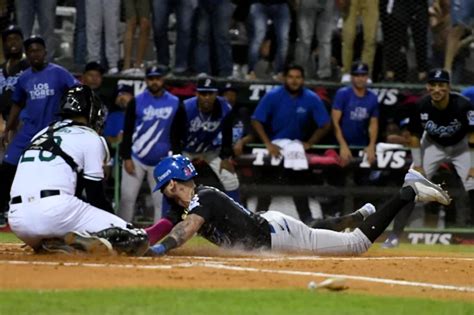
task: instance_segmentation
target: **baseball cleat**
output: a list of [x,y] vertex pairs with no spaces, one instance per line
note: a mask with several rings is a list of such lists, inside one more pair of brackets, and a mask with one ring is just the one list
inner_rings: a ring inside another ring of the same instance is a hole
[[71,246],[82,251],[93,254],[113,254],[114,252],[113,248],[110,242],[106,239],[91,235],[87,233],[83,233],[74,231],[75,232],[70,232],[65,235],[64,240],[66,244]]
[[53,238],[51,239],[46,239],[42,240],[41,245],[40,247],[35,250],[36,252],[41,253],[62,254],[73,254],[77,253],[77,250],[73,247],[69,245],[65,244],[65,241],[61,239]]
[[403,187],[409,186],[412,187],[416,194],[415,201],[420,202],[430,202],[434,201],[444,205],[448,205],[451,203],[451,199],[447,191],[443,190],[442,187],[433,183],[427,179],[420,173],[410,168],[408,172],[405,176],[405,181]]
[[356,212],[360,213],[363,216],[364,220],[371,215],[376,212],[376,209],[374,205],[370,203],[367,203],[364,205],[359,209]]
[[393,234],[390,234],[383,244],[382,243],[381,247],[387,249],[394,248],[399,246],[399,240],[397,236]]

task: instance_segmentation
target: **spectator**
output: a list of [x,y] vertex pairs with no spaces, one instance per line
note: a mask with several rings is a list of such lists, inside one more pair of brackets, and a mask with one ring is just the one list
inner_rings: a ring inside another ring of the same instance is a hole
[[132,100],[134,96],[134,91],[133,86],[124,84],[118,84],[116,94],[114,105],[107,116],[105,123],[103,135],[108,141],[112,145],[116,144],[120,144],[122,140],[124,127],[125,113],[128,105]]
[[364,146],[369,163],[372,164],[376,160],[375,151],[375,147],[378,134],[378,120],[379,112],[377,96],[367,88],[369,69],[368,65],[363,63],[354,63],[351,69],[351,77],[352,85],[349,87],[343,87],[338,90],[333,102],[331,115],[334,128],[335,135],[340,147],[340,155],[343,165],[347,165],[352,159],[352,154],[349,146]]
[[274,67],[274,73],[273,78],[281,81],[286,61],[289,41],[290,17],[290,11],[286,0],[253,0],[250,10],[249,18],[250,30],[249,32],[250,36],[248,62],[249,62],[247,79],[252,80],[256,79],[255,66],[258,61],[260,48],[265,38],[269,19],[271,19],[274,25],[276,36],[276,57]]
[[86,56],[87,46],[86,23],[86,7],[85,0],[75,0],[76,15],[75,19],[74,40],[74,61],[75,65],[81,68],[86,64]]
[[[150,4],[149,0],[136,0],[132,1],[124,1],[126,20],[126,30],[124,38],[124,59],[123,74],[128,74],[142,76],[144,75],[143,64],[143,59],[148,46],[150,27]],[[136,58],[134,63],[132,66],[132,50],[133,39],[137,25],[138,24],[140,29],[136,54]]]
[[156,50],[158,67],[163,73],[167,73],[170,69],[170,58],[168,34],[168,26],[169,16],[174,9],[177,21],[177,27],[175,47],[175,63],[173,72],[177,75],[182,75],[186,73],[189,67],[188,63],[193,23],[195,13],[197,5],[197,0],[152,0],[154,42]]
[[18,120],[21,111],[22,126],[13,139],[8,145],[2,167],[2,179],[0,183],[0,209],[4,209],[8,202],[10,189],[20,157],[34,135],[53,121],[58,119],[59,103],[64,91],[78,83],[74,77],[65,69],[55,64],[47,62],[46,58],[47,54],[45,42],[41,37],[33,36],[24,41],[24,47],[28,61],[31,67],[24,71],[19,78],[12,96],[12,106],[6,127],[3,132],[3,142],[9,142],[18,125]]
[[83,84],[88,86],[97,94],[98,90],[102,85],[103,80],[103,76],[105,72],[105,69],[98,63],[94,61],[95,62],[91,62],[87,63],[84,69],[82,77],[82,82]]
[[428,17],[428,0],[415,1],[409,0],[380,0],[380,16],[382,24],[385,62],[385,75],[384,79],[388,81],[400,81],[404,82],[406,78],[406,73],[401,73],[400,64],[405,63],[406,55],[402,51],[403,46],[407,52],[409,42],[407,28],[410,28],[415,48],[418,76],[418,81],[425,82],[427,73],[427,55],[428,37],[427,33]]
[[[217,95],[218,89],[215,80],[209,77],[198,78],[196,96],[185,101],[184,106],[186,112],[184,116],[180,116],[174,123],[178,126],[185,126],[185,134],[178,138],[173,149],[174,154],[181,152],[192,160],[200,173],[199,179],[200,183],[205,184],[219,188],[223,187],[227,195],[228,195],[238,202],[239,198],[239,181],[231,160],[232,152],[232,127],[230,117],[231,108],[225,99]],[[222,140],[219,139],[219,133],[222,133]]]
[[230,115],[230,119],[232,123],[232,139],[233,153],[236,157],[241,155],[246,144],[251,143],[255,138],[252,131],[251,124],[251,115],[248,107],[240,106],[237,102],[237,97],[238,89],[229,82],[227,82],[222,90],[222,97],[231,105],[232,109]]
[[311,56],[311,46],[315,32],[317,34],[318,50],[318,66],[317,75],[319,79],[329,79],[331,76],[331,42],[334,26],[335,0],[316,1],[310,0],[301,0],[296,10],[297,18],[297,29],[298,39],[295,54],[295,63],[303,65],[307,74],[314,73],[308,66],[309,60]]
[[[196,70],[202,77],[214,72],[221,77],[228,77],[232,76],[233,64],[230,36],[229,30],[235,5],[229,0],[199,0],[198,5],[197,43],[196,54]],[[210,59],[212,54],[211,43],[215,44],[214,45],[215,56],[217,69],[211,69]]]
[[461,40],[463,36],[467,33],[474,17],[474,2],[471,0],[451,0],[451,14],[452,28],[450,29],[446,43],[446,51],[444,67],[448,72],[452,72],[454,60],[458,53],[462,45]]
[[[322,101],[315,93],[304,87],[304,71],[301,66],[291,65],[284,70],[284,84],[268,92],[260,101],[252,117],[252,125],[262,141],[265,145],[270,155],[274,157],[280,157],[284,148],[280,147],[277,143],[283,140],[297,140],[302,142],[302,151],[307,150],[313,145],[317,143],[327,134],[330,129],[330,118]],[[308,198],[306,197],[293,197],[300,219],[307,224],[310,224],[313,220],[309,207]],[[314,122],[317,126],[310,136],[307,135],[308,131]],[[301,157],[306,160],[305,156]]]
[[[120,150],[123,163],[120,207],[119,216],[129,222],[133,219],[135,203],[143,181],[146,176],[150,189],[154,188],[153,168],[163,157],[167,156],[171,149],[170,136],[180,132],[173,129],[172,122],[179,108],[179,99],[165,90],[163,74],[157,67],[152,67],[146,70],[145,82],[147,87],[145,91],[138,95],[128,104],[125,116],[123,140]],[[154,193],[153,197],[155,221],[161,217],[161,209],[162,195]]]
[[340,3],[343,3],[342,8],[343,23],[342,42],[342,75],[341,82],[350,82],[351,78],[350,73],[350,68],[353,62],[353,57],[354,53],[353,48],[358,22],[358,18],[360,17],[362,21],[364,41],[363,40],[362,62],[369,66],[369,80],[373,69],[373,64],[375,53],[375,45],[377,28],[379,16],[379,12],[378,1],[370,0],[339,0]]
[[102,36],[103,34],[105,41],[105,54],[108,65],[108,74],[117,74],[118,70],[119,52],[118,35],[120,7],[120,0],[86,0],[86,12],[87,52],[87,62],[100,62],[101,58]]
[[[19,77],[25,69],[29,67],[28,61],[23,58],[23,36],[21,31],[17,26],[11,25],[2,32],[2,40],[6,61],[0,66],[0,126],[2,134],[6,124],[6,120],[11,107],[11,97]],[[6,209],[2,209],[5,205],[6,196],[1,196],[0,211],[0,227],[4,227],[6,223],[5,213]],[[5,168],[3,164],[0,164],[0,178],[9,178],[13,176],[12,174],[8,174],[8,167]],[[0,148],[2,152],[0,162],[3,160],[3,146],[0,144]]]
[[36,15],[38,19],[39,29],[39,35],[45,39],[46,46],[48,47],[48,60],[53,60],[56,48],[56,42],[54,37],[54,33],[56,12],[56,0],[15,0],[17,22],[25,38],[29,38],[32,34],[33,27]]

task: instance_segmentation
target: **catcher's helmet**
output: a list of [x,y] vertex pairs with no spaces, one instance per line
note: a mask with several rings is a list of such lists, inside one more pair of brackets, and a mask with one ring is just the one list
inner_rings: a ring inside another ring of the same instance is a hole
[[77,85],[67,90],[64,94],[61,101],[59,114],[64,118],[75,116],[82,116],[88,118],[88,125],[92,128],[98,131],[102,128],[107,114],[107,109],[96,94],[87,85]]
[[155,167],[154,172],[154,177],[157,184],[156,185],[153,191],[156,191],[160,189],[171,180],[186,181],[191,179],[197,175],[197,173],[193,165],[190,160],[182,155],[174,155],[165,158]]

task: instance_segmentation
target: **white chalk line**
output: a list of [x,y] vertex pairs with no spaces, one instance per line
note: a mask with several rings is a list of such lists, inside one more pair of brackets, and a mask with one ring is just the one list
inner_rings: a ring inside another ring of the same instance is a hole
[[184,263],[169,265],[146,265],[124,264],[109,264],[91,263],[69,262],[28,261],[0,261],[0,264],[13,265],[38,265],[55,266],[78,267],[103,268],[139,269],[154,270],[169,270],[175,268],[185,268],[202,267],[212,269],[265,273],[303,276],[326,277],[341,277],[352,280],[403,286],[422,287],[441,290],[447,290],[463,292],[474,292],[474,287],[468,286],[464,286],[446,285],[430,283],[408,281],[373,277],[326,273],[306,271],[285,270],[267,269],[262,269],[250,267],[245,267],[225,265],[218,262],[212,262]]
[[[246,262],[269,262],[292,261],[362,261],[379,260],[383,261],[388,260],[444,260],[467,261],[474,261],[474,258],[454,257],[436,257],[424,256],[420,257],[414,256],[401,256],[367,257],[332,257],[310,256],[296,256],[274,257],[265,258],[245,257],[223,257],[215,256],[217,257],[195,256],[166,256],[162,259],[168,260],[185,259],[196,260],[213,261]],[[141,257],[138,259],[151,259],[147,257]]]

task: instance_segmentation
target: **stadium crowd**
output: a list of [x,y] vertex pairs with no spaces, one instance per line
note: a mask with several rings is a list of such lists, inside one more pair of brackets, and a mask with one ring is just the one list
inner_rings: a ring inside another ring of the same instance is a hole
[[[110,109],[102,134],[109,144],[118,145],[122,164],[120,205],[116,213],[126,221],[132,221],[138,194],[145,176],[151,189],[155,186],[153,168],[170,153],[180,153],[192,160],[199,174],[197,183],[215,186],[238,202],[240,181],[235,168],[235,158],[242,154],[246,144],[261,141],[274,160],[282,160],[288,179],[297,179],[294,172],[309,169],[305,153],[319,143],[334,143],[340,147],[333,157],[342,170],[354,159],[352,147],[364,147],[369,165],[376,161],[376,142],[381,139],[409,146],[414,130],[397,130],[390,139],[379,128],[379,106],[377,97],[367,86],[374,80],[427,83],[428,91],[433,98],[440,93],[449,94],[452,82],[462,79],[471,39],[470,19],[474,17],[474,4],[466,0],[403,1],[339,0],[300,1],[272,0],[232,1],[228,0],[134,1],[77,0],[74,39],[74,63],[83,69],[79,79],[55,62],[58,44],[54,35],[56,4],[69,1],[37,0],[0,1],[0,21],[4,62],[0,79],[1,108],[0,131],[5,151],[0,170],[0,219],[4,220],[10,197],[10,188],[18,165],[33,136],[58,118],[56,114],[64,90],[81,83],[90,87]],[[282,84],[264,95],[254,111],[237,105],[238,90],[232,85],[232,79],[254,80],[268,76]],[[118,85],[112,101],[101,93],[103,75],[143,76],[147,89],[136,95],[133,86]],[[340,81],[349,85],[340,88],[328,109],[316,93],[304,86],[307,78]],[[170,76],[191,77],[196,81],[196,96],[183,101],[166,90],[166,81]],[[299,219],[309,226],[315,225],[306,197],[294,197]],[[158,221],[170,207],[159,191],[153,193],[154,221]],[[415,76],[410,75],[405,55],[411,48],[410,36],[413,38],[416,60]],[[145,57],[152,31],[156,60],[148,64]],[[261,197],[256,210],[268,210],[269,198]],[[171,40],[169,29],[171,14],[175,20],[175,39]],[[38,20],[40,36],[31,34],[36,15]],[[219,86],[213,76],[230,80],[225,86]],[[124,34],[119,33],[122,15],[125,22]],[[367,173],[356,176],[360,179],[372,176]],[[104,205],[103,210],[114,211],[110,205]],[[137,44],[133,44],[139,28]],[[342,178],[344,171],[333,178]],[[338,33],[338,21],[343,22]],[[382,38],[378,39],[379,24]],[[464,94],[470,98],[471,89]],[[119,45],[123,37],[123,50]]]

